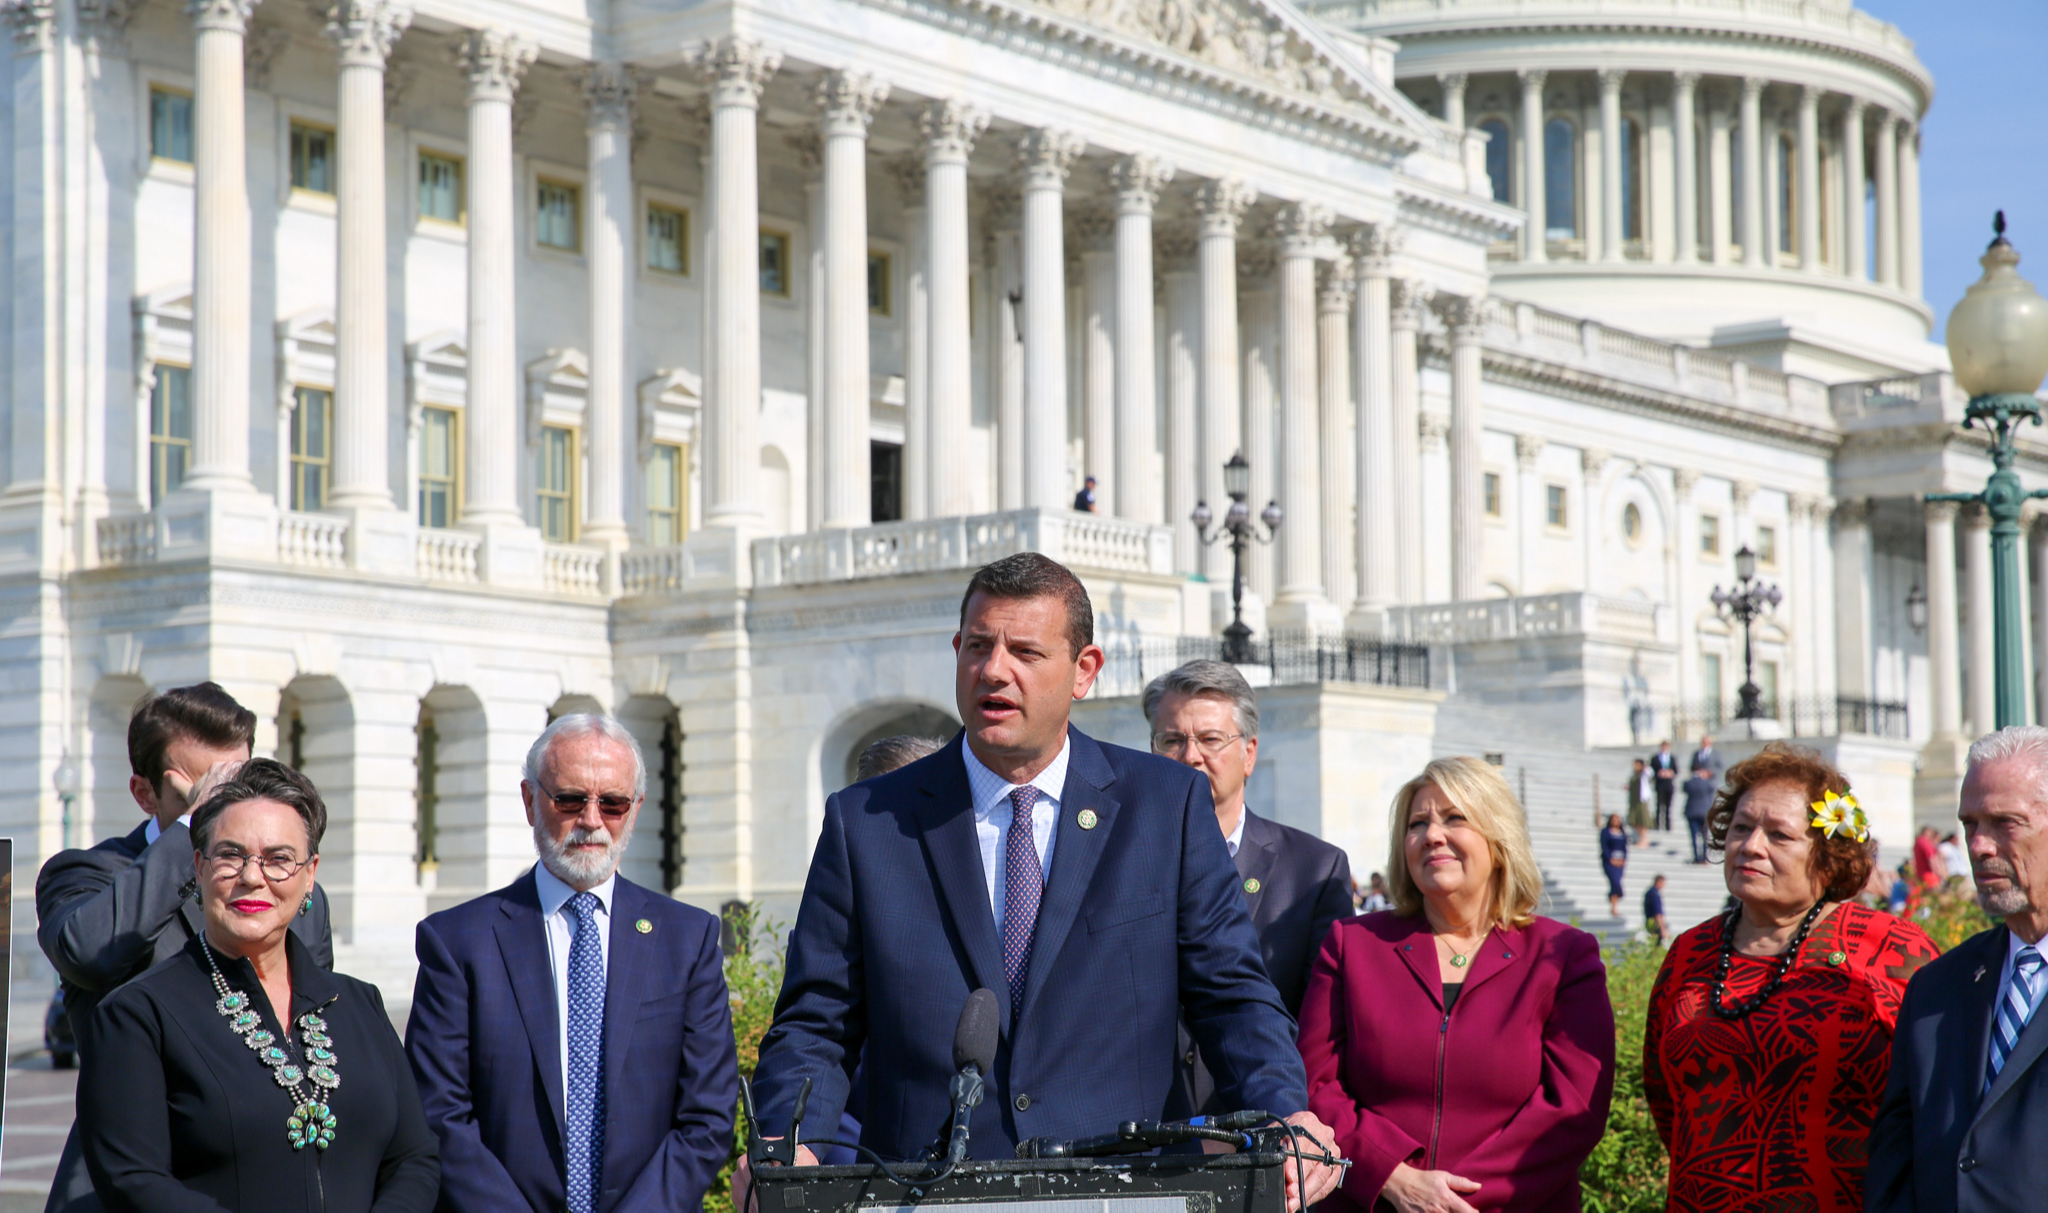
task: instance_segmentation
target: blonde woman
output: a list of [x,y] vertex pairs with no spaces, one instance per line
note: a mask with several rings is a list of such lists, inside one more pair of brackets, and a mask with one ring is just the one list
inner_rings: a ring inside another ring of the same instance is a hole
[[1472,757],[1437,759],[1398,791],[1390,813],[1389,891],[1393,909],[1338,922],[1327,937],[1311,975],[1298,1033],[1313,1111],[1333,1128],[1338,1146],[1355,1164],[1325,1207],[1348,1213],[1389,1205],[1400,1213],[1472,1213],[1476,1210],[1576,1211],[1579,1207],[1578,1168],[1602,1135],[1614,1079],[1614,1022],[1597,941],[1582,931],[1534,914],[1542,884],[1520,806],[1496,768]]

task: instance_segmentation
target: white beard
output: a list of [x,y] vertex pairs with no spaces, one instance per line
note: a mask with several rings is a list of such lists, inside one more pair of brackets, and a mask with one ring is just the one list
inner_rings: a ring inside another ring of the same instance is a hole
[[[540,861],[547,870],[565,883],[578,888],[594,887],[612,876],[622,859],[633,831],[630,818],[616,836],[602,826],[594,831],[575,826],[559,844],[549,833],[543,824],[534,825],[534,841]],[[608,844],[603,852],[593,855],[568,849],[587,842],[603,842]]]

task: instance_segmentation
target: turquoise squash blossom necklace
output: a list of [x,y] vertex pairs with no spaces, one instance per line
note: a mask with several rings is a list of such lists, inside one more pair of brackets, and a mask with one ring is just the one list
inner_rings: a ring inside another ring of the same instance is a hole
[[[201,935],[201,941],[219,998],[214,1005],[230,1027],[272,1072],[274,1080],[297,1101],[287,1121],[288,1140],[295,1151],[310,1145],[324,1151],[335,1139],[337,1121],[325,1095],[340,1085],[332,1039],[326,1032],[326,1022],[317,1011],[309,1011],[297,1020],[309,1065],[303,1071],[273,1033],[265,1029],[249,995],[231,989],[223,977],[212,950]],[[305,1084],[310,1080],[316,1092],[309,1092]]]

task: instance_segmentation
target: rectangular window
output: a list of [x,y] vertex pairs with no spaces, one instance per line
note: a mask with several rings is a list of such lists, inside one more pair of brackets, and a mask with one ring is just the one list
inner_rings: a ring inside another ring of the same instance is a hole
[[329,129],[293,121],[290,128],[290,155],[292,188],[330,195],[335,194],[335,133]]
[[647,469],[646,481],[647,517],[647,542],[652,546],[668,546],[681,543],[686,531],[688,447],[680,444],[657,443]]
[[299,511],[317,511],[323,508],[331,474],[331,433],[333,392],[321,389],[300,387],[295,389],[290,434],[290,508]]
[[419,448],[419,525],[442,528],[453,526],[459,519],[460,415],[456,410],[429,406],[423,409]]
[[189,94],[153,85],[150,90],[150,127],[152,156],[157,159],[188,164],[193,160],[192,98]]
[[1710,727],[1718,727],[1721,723],[1721,708],[1723,701],[1721,658],[1718,654],[1702,654],[1700,659],[1701,699],[1708,709],[1706,724]]
[[463,162],[458,158],[434,153],[422,152],[419,159],[419,210],[422,218],[455,224],[464,223],[465,207]]
[[1771,526],[1759,526],[1756,530],[1755,554],[1759,563],[1767,567],[1776,567],[1775,528]]
[[892,258],[888,253],[872,252],[868,256],[867,269],[868,303],[871,315],[888,318],[892,313]]
[[184,367],[157,365],[151,398],[150,441],[150,483],[152,503],[160,502],[183,482],[189,462],[192,440],[191,371]]
[[689,240],[688,214],[683,210],[650,203],[647,209],[645,260],[646,268],[686,276],[689,272],[688,252]]
[[1567,527],[1568,518],[1566,500],[1566,489],[1560,485],[1548,485],[1546,489],[1546,520],[1548,526],[1561,529]]
[[576,185],[541,178],[538,184],[536,223],[536,236],[539,243],[546,247],[572,252],[580,251],[580,191]]
[[1485,516],[1498,519],[1502,515],[1501,480],[1498,474],[1489,472],[1483,476],[1483,502]]
[[1718,517],[1713,515],[1702,515],[1699,520],[1699,555],[1717,558],[1721,551],[1720,530]]
[[903,447],[899,444],[882,442],[871,442],[871,519],[877,523],[901,520],[902,516]]
[[786,233],[763,230],[760,234],[760,251],[759,266],[761,293],[781,297],[790,297],[791,291],[790,239]]
[[1761,661],[1755,665],[1755,678],[1760,692],[1759,699],[1766,717],[1779,719],[1779,666],[1777,662]]
[[561,543],[573,542],[576,536],[576,435],[574,430],[558,426],[543,426],[536,480],[538,519],[544,540]]

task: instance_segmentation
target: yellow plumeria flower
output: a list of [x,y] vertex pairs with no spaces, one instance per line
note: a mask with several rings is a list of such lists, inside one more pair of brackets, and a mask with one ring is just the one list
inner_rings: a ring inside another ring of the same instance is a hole
[[1820,801],[1813,802],[1810,807],[1813,816],[1810,824],[1830,839],[1843,832],[1856,842],[1868,841],[1868,819],[1853,795],[1838,795],[1829,789]]

